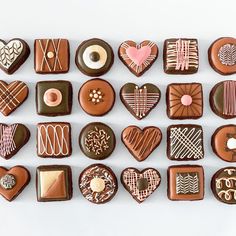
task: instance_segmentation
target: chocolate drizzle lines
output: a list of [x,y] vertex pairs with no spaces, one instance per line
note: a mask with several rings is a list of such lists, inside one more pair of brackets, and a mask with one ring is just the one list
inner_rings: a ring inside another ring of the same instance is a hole
[[236,114],[236,82],[234,81],[224,81],[223,84],[223,91],[224,95],[223,100],[224,98],[223,107],[223,114],[226,115],[230,115],[235,116]]

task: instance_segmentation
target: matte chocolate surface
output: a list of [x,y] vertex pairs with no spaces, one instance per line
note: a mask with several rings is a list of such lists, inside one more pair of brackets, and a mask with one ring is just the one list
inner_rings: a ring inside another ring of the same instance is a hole
[[59,80],[55,81],[42,81],[37,83],[36,88],[36,100],[37,112],[39,115],[52,116],[67,115],[71,113],[72,103],[72,86],[70,82],[62,80]]
[[118,184],[117,179],[112,169],[107,166],[100,164],[93,164],[84,169],[79,178],[79,187],[83,196],[89,201],[96,204],[100,204],[105,203],[111,200],[115,195],[118,189]]
[[86,75],[97,77],[95,76],[100,76],[108,72],[113,64],[114,60],[114,54],[112,49],[110,45],[106,42],[102,40],[97,38],[93,38],[85,41],[80,44],[76,52],[75,61],[76,64],[79,70]]
[[78,98],[80,104],[83,110],[87,113],[94,116],[100,116],[104,115],[110,111],[113,107],[115,100],[115,93],[114,89],[111,84],[104,80],[100,79],[91,79],[93,80],[89,80],[83,84],[79,91]]
[[88,124],[81,130],[81,132],[79,138],[79,144],[82,152],[88,157],[92,159],[99,160],[105,159],[111,155],[114,149],[116,144],[116,140],[115,135],[113,131],[110,127],[103,123],[99,122],[93,122]]
[[144,41],[139,44],[137,44],[133,41],[128,40],[122,43],[119,48],[118,53],[120,59],[124,64],[132,73],[138,77],[142,75],[150,68],[157,58],[158,56],[158,48],[156,44],[154,42],[147,40]]
[[235,97],[236,91],[236,81],[231,80],[227,80],[216,84],[212,89],[209,96],[210,104],[211,107],[213,112],[217,115],[225,119],[229,119],[234,118],[236,117],[236,95]]
[[18,38],[14,38],[7,42],[0,39],[0,69],[1,69],[8,74],[13,74],[27,59],[30,53],[30,49],[27,43],[23,40]]
[[68,40],[64,39],[36,39],[34,45],[34,64],[36,73],[45,74],[47,74],[52,73],[50,74],[64,73],[68,72],[69,68],[70,60],[69,43]]
[[160,129],[156,127],[152,126],[145,127],[144,129],[140,129],[139,127],[135,126],[129,126],[123,130],[121,135],[121,139],[124,144],[129,151],[134,157],[137,161],[144,161],[159,145],[162,139],[162,134]]
[[167,173],[168,177],[168,198],[171,200],[202,200],[204,197],[204,171],[202,166],[194,165],[179,165],[177,166],[170,166]]
[[147,168],[141,171],[135,168],[130,167],[125,169],[124,169],[121,174],[121,182],[125,188],[138,203],[141,203],[149,197],[159,186],[161,182],[161,177],[159,172],[155,169],[151,168]]
[[47,123],[38,123],[37,128],[37,152],[38,156],[48,158],[48,157],[57,158],[61,158],[70,156],[72,152],[71,139],[71,127],[69,123],[63,122],[49,122]]
[[168,85],[166,93],[167,113],[168,117],[171,119],[197,119],[201,117],[203,113],[203,98],[202,85],[199,83],[174,83]]
[[9,159],[17,153],[28,141],[30,137],[30,132],[27,127],[22,124],[18,123],[8,125],[1,123],[0,124],[0,156],[4,158],[5,159]]
[[203,132],[202,127],[198,125],[186,124],[188,125],[172,125],[168,127],[167,132],[167,155],[170,160],[180,161],[197,160],[204,158]]
[[37,168],[36,175],[36,183],[37,199],[39,202],[54,201],[61,201],[70,200],[72,197],[72,175],[70,166],[64,165],[48,165],[44,166],[40,166]]
[[169,39],[165,40],[164,44],[163,57],[164,62],[163,64],[165,73],[170,74],[192,74],[198,72],[199,62],[198,47],[198,43],[197,39],[178,38],[171,38],[173,39]]
[[236,40],[235,38],[227,37],[222,37],[213,42],[209,48],[208,52],[208,56],[209,62],[213,69],[217,72],[223,75],[228,75],[236,73]]

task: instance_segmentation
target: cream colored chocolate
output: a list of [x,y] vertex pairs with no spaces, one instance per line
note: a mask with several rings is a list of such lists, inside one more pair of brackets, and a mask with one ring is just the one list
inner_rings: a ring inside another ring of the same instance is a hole
[[44,94],[43,99],[46,105],[50,107],[54,107],[59,105],[60,103],[61,105],[62,99],[62,95],[60,91],[60,90],[53,88],[46,90]]

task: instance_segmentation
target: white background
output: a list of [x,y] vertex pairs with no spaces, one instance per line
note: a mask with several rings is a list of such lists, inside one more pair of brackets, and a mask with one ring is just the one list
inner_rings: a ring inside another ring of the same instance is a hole
[[[24,165],[30,170],[32,179],[29,185],[16,200],[10,203],[0,197],[0,235],[38,236],[57,235],[79,235],[84,236],[91,235],[137,235],[215,235],[232,235],[236,233],[235,224],[235,207],[218,202],[214,197],[210,189],[210,179],[214,172],[223,167],[230,165],[216,157],[210,148],[210,137],[218,126],[235,122],[235,119],[226,121],[215,115],[210,109],[208,99],[209,92],[215,83],[227,79],[234,79],[235,75],[225,77],[218,74],[208,65],[207,50],[212,41],[221,36],[236,36],[235,14],[236,4],[235,0],[194,1],[186,0],[164,0],[160,1],[154,0],[101,0],[94,1],[90,0],[49,0],[25,1],[21,0],[7,1],[1,0],[0,23],[0,38],[8,40],[14,37],[19,37],[26,40],[30,44],[31,54],[29,58],[17,72],[10,76],[0,71],[0,79],[10,82],[14,80],[21,80],[27,83],[30,89],[30,95],[23,105],[8,117],[0,116],[1,122],[6,123],[21,122],[28,126],[31,132],[31,139],[13,158],[7,161],[1,158],[0,165],[7,167],[11,167],[15,165]],[[92,121],[101,121],[111,126],[115,132],[117,139],[117,146],[112,156],[100,162],[111,166],[119,179],[122,169],[131,166],[139,168],[153,167],[158,169],[162,176],[162,183],[155,193],[143,203],[138,205],[124,189],[119,182],[119,191],[112,201],[103,205],[92,204],[82,197],[78,188],[77,179],[83,168],[96,162],[83,155],[79,148],[77,140],[82,127]],[[168,160],[166,156],[166,126],[177,123],[193,123],[200,124],[204,127],[205,155],[204,160],[191,163],[203,165],[205,170],[205,197],[203,201],[187,202],[176,202],[168,200],[166,193],[166,170],[168,166],[179,163]],[[113,110],[103,117],[96,118],[85,114],[79,106],[77,99],[78,88],[90,78],[79,72],[74,63],[74,56],[76,48],[82,41],[93,37],[99,37],[107,41],[113,47],[115,55],[115,62],[109,73],[102,76],[114,86],[117,94],[117,99]],[[198,120],[190,120],[178,121],[171,120],[166,116],[165,93],[167,84],[175,82],[202,82],[204,90],[204,116]],[[72,166],[74,194],[71,201],[60,202],[40,203],[36,202],[35,183],[35,170],[37,166],[47,164],[67,164]],[[173,37],[191,37],[199,39],[200,57],[200,67],[198,74],[181,76],[164,74],[162,67],[162,56],[163,40]],[[37,81],[63,79],[72,81],[74,91],[73,102],[73,111],[71,115],[52,118],[36,115],[35,100],[35,85]],[[73,156],[62,160],[42,159],[36,156],[36,123],[45,121],[68,121],[72,123]],[[39,75],[34,72],[33,65],[33,43],[35,38],[59,38],[69,38],[71,49],[71,65],[69,73],[58,75]],[[139,85],[149,82],[156,84],[161,90],[162,96],[160,103],[145,119],[138,121],[131,115],[121,103],[118,95],[120,87],[127,82],[133,82]],[[139,79],[129,72],[117,57],[117,50],[120,43],[129,39],[139,42],[146,39],[154,40],[158,45],[160,50],[158,59],[149,70]],[[129,153],[120,141],[120,133],[127,126],[134,124],[141,127],[152,125],[160,127],[163,133],[163,139],[161,144],[144,162],[138,163]]]

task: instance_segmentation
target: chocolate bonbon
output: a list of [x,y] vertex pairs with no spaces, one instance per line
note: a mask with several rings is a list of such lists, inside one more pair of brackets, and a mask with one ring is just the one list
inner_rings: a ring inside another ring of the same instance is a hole
[[83,196],[89,201],[96,204],[100,204],[105,203],[111,200],[115,195],[118,189],[118,184],[117,179],[112,169],[107,166],[100,164],[93,164],[84,169],[79,178],[79,187]]
[[149,197],[159,186],[161,182],[161,177],[159,172],[155,169],[151,168],[147,168],[141,171],[135,168],[130,167],[125,169],[124,169],[121,174],[121,182],[125,188],[138,203],[141,203]]
[[106,42],[102,40],[97,38],[93,38],[85,41],[80,44],[76,52],[75,61],[76,64],[79,70],[86,75],[97,77],[95,76],[100,76],[108,72],[113,64],[114,60],[114,54],[112,49],[110,45]]
[[44,165],[46,166],[41,166],[37,167],[36,176],[36,185],[37,199],[39,202],[56,201],[61,201],[70,200],[72,197],[72,191],[73,193],[72,184],[72,176],[71,169],[69,166],[65,165]]
[[208,56],[209,62],[213,69],[217,72],[223,75],[228,75],[236,73],[236,39],[231,37],[222,37],[213,42],[209,48],[208,52]]
[[152,126],[145,127],[144,129],[140,129],[139,127],[135,126],[129,126],[123,130],[121,136],[122,141],[131,154],[134,156],[137,161],[144,161],[159,145],[162,139],[162,134],[160,129],[156,127]]
[[30,53],[30,49],[27,43],[23,40],[18,38],[14,38],[7,42],[0,39],[0,69],[1,69],[8,74],[12,74],[25,62],[28,57]]
[[7,201],[11,201],[15,199],[24,189],[28,184],[30,181],[30,174],[28,170],[25,167],[21,166],[15,166],[9,169],[7,169],[4,167],[0,166],[0,195],[2,195]]
[[68,40],[64,39],[36,39],[34,45],[34,64],[36,73],[45,74],[47,74],[52,73],[50,74],[64,73],[68,72],[70,63],[70,59],[69,44]]
[[124,64],[134,75],[138,76],[138,77],[142,75],[150,68],[157,58],[158,56],[158,49],[157,45],[153,42],[148,40],[146,40],[138,44],[133,41],[128,40],[122,43],[119,48],[118,53],[120,59]]

